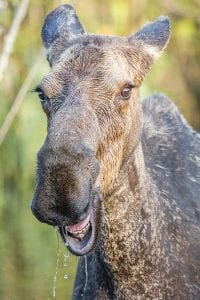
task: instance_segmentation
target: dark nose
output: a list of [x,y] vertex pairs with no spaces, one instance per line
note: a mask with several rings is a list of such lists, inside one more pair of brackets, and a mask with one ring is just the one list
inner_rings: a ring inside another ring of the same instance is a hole
[[[63,189],[59,190],[58,186],[51,186],[51,189],[47,190],[47,183],[41,180],[36,188],[34,197],[31,204],[31,209],[34,216],[41,222],[46,223],[53,226],[63,226],[63,224],[68,225],[79,222],[86,217],[89,209],[92,192],[88,184],[88,188],[84,187],[85,194],[78,192],[72,193],[71,198],[68,192]],[[72,188],[78,190],[78,186],[76,185]]]
[[54,149],[50,149],[49,145],[46,143],[41,149],[38,154],[37,183],[34,196],[31,206],[32,213],[39,221],[55,226],[71,225],[80,221],[87,216],[91,200],[93,188],[93,184],[96,179],[99,172],[99,163],[95,157],[94,152],[81,144],[77,148],[77,145],[73,144],[73,152],[69,151],[69,149],[65,147]]
[[68,208],[70,209],[63,208],[63,210],[60,206],[53,209],[49,209],[48,207],[41,207],[37,202],[33,200],[30,207],[33,214],[40,222],[50,224],[48,225],[55,226],[63,226],[63,224],[67,225],[79,222],[87,216],[89,207],[89,201],[87,204],[83,209],[83,207],[79,205],[77,206],[73,206],[73,209]]

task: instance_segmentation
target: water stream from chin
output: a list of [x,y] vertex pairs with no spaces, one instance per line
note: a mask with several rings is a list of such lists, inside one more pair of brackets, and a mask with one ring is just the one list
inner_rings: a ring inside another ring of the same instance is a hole
[[[69,258],[70,254],[68,250],[66,248],[66,253],[64,255],[64,266],[65,268],[68,267],[67,259]],[[68,279],[68,275],[65,271],[64,278],[64,279]]]
[[60,253],[60,241],[59,236],[58,229],[56,226],[55,229],[57,237],[58,244],[57,245],[57,253],[56,266],[55,273],[53,281],[53,290],[52,295],[54,299],[56,296],[56,289],[57,277],[59,265]]
[[[58,273],[61,266],[62,269],[62,266],[60,260],[61,253],[62,250],[60,245],[61,241],[60,242],[59,228],[55,226],[55,230],[57,238],[57,246],[56,265],[55,272],[53,280],[53,286],[52,295],[54,299],[57,298],[57,294],[58,294],[57,290],[58,282],[58,277],[60,280],[60,277]],[[68,244],[65,231],[64,233],[63,231],[62,233],[64,237],[64,243],[66,248],[65,248],[63,256],[63,267],[62,272],[64,271],[63,275],[62,275],[64,279],[65,280],[69,279],[67,272],[69,266],[70,258],[70,253],[68,249],[69,244]],[[82,288],[82,292],[81,297],[84,297],[86,292],[88,281],[88,266],[87,257],[85,254],[84,259],[84,265],[85,277],[85,281]]]
[[[59,264],[61,251],[60,242],[59,230],[56,226],[55,229],[55,230],[57,238],[57,250],[56,263],[55,274],[53,280],[53,289],[52,294],[53,298],[56,298],[56,290],[58,274],[59,268]],[[68,249],[66,249],[64,254],[64,258],[63,262],[64,264],[64,268],[68,267],[68,263],[67,261],[70,255]],[[65,280],[68,279],[68,275],[66,271],[64,273],[64,278]],[[65,244],[66,248],[68,246],[67,241]]]

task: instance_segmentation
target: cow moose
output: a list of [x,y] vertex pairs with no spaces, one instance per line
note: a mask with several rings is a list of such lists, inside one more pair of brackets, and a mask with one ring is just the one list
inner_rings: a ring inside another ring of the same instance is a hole
[[115,299],[119,300],[134,299],[195,300],[200,299],[200,135],[189,126],[175,105],[165,95],[155,94],[141,101],[139,90],[146,73],[168,44],[170,33],[170,18],[162,16],[144,26],[136,33],[127,37],[105,36],[85,33],[72,5],[61,5],[50,13],[45,19],[41,33],[47,59],[51,69],[36,88],[48,123],[46,139],[37,156],[37,170],[35,191],[31,206],[32,211],[38,220],[53,226],[57,226],[65,244],[71,252],[80,257],[73,295],[73,300]]

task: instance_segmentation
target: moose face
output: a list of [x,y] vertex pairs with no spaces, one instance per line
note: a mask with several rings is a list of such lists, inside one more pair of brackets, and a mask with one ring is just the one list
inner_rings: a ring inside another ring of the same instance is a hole
[[93,249],[100,231],[102,202],[110,191],[121,167],[139,143],[142,129],[142,114],[140,106],[138,90],[143,78],[150,67],[154,59],[166,45],[169,37],[169,20],[163,17],[154,22],[147,25],[135,35],[128,38],[98,36],[85,34],[72,7],[64,4],[56,9],[47,16],[42,29],[42,37],[51,70],[43,79],[36,89],[48,119],[48,127],[46,141],[38,153],[37,162],[36,189],[31,207],[34,215],[42,222],[58,227],[61,235],[69,250],[78,255],[84,255]]

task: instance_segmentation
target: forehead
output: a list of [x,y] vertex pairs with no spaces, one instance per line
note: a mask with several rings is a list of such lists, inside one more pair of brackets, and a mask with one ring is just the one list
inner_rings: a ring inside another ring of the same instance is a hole
[[111,85],[130,80],[131,73],[126,56],[127,47],[121,47],[118,40],[104,43],[98,40],[98,43],[91,42],[87,41],[73,45],[62,52],[60,56],[58,61],[53,66],[50,73],[44,78],[43,83],[50,80],[63,84],[67,82],[79,81],[96,79],[100,81],[104,81]]

